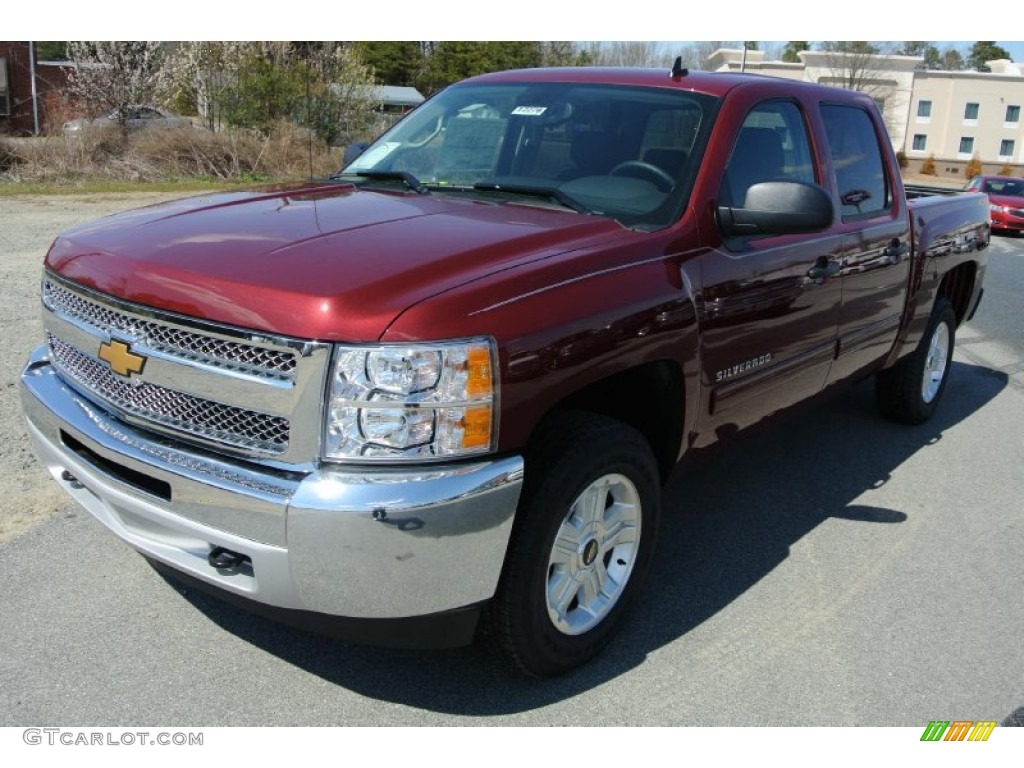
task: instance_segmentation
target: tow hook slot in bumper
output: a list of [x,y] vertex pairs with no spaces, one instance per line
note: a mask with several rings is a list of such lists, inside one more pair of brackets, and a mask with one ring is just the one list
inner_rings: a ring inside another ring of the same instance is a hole
[[207,559],[210,566],[220,571],[236,571],[247,563],[251,568],[251,557],[219,546],[215,546],[210,552]]

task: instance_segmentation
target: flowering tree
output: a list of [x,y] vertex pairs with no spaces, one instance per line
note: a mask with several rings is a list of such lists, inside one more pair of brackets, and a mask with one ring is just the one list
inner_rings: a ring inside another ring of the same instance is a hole
[[114,109],[121,128],[125,129],[129,106],[145,103],[151,98],[164,60],[164,45],[154,41],[73,41],[68,43],[68,55],[72,64],[68,69],[68,88],[72,96],[95,113]]

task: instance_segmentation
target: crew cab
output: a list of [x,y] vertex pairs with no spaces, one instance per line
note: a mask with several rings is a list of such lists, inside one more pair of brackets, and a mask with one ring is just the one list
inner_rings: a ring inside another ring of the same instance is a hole
[[457,646],[486,631],[511,662],[532,676],[556,675],[592,658],[605,646],[642,590],[660,525],[660,486],[685,456],[820,394],[874,376],[882,414],[912,424],[927,420],[939,405],[949,374],[956,327],[971,317],[981,300],[989,236],[987,199],[978,193],[907,200],[883,121],[870,97],[839,89],[751,75],[690,73],[677,66],[671,71],[577,68],[512,71],[475,77],[440,92],[381,136],[330,180],[181,200],[105,218],[61,234],[46,255],[41,290],[46,342],[33,352],[20,382],[30,432],[50,473],[75,500],[158,567],[252,609],[357,641],[396,646]]

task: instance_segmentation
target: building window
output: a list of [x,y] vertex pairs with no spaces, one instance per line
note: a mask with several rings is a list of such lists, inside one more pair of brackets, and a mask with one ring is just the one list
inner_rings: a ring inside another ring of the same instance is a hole
[[1020,117],[1020,105],[1009,105],[1006,107],[1005,120],[1007,127],[1014,127],[1019,123]]
[[966,159],[972,156],[974,148],[974,137],[961,137],[960,140],[958,153],[961,159]]
[[1015,141],[1011,139],[1005,139],[1000,142],[999,159],[1002,160],[1012,160],[1015,147]]
[[927,140],[927,136],[924,134],[915,134],[913,137],[913,142],[912,149],[915,151],[924,151],[926,148]]
[[979,114],[979,103],[968,103],[965,105],[964,116],[964,123],[970,125],[976,125]]
[[10,115],[10,98],[9,85],[7,71],[7,62],[5,58],[0,58],[0,116],[6,116]]
[[918,122],[930,122],[932,103],[930,100],[920,100],[918,104],[917,114]]

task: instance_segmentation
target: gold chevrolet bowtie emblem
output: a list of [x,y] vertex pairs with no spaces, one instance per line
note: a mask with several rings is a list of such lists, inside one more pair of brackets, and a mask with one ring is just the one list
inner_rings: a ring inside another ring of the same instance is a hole
[[138,374],[143,371],[147,358],[144,356],[131,353],[129,344],[114,340],[100,344],[98,355],[100,359],[106,361],[114,372],[122,376],[129,377],[134,373]]

